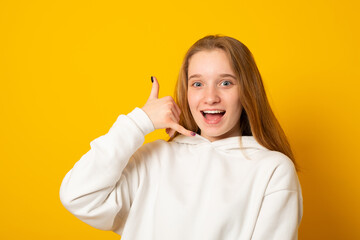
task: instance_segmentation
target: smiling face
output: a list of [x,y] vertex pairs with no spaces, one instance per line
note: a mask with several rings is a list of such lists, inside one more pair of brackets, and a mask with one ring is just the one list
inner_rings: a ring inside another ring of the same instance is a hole
[[242,109],[239,97],[239,83],[232,69],[226,53],[220,49],[208,51],[201,51],[195,54],[189,59],[188,76],[188,101],[191,113],[196,123],[201,130],[201,135],[210,141],[214,141],[229,137],[237,136],[241,136],[240,125],[240,117]]

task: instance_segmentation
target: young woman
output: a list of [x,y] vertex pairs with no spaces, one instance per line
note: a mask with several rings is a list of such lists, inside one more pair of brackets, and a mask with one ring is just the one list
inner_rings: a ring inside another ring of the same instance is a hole
[[[74,166],[66,175],[61,185],[60,196],[63,205],[78,218],[96,228],[113,231],[121,235],[123,239],[139,240],[150,239],[163,240],[190,239],[223,240],[242,239],[275,239],[279,240],[297,239],[297,232],[302,216],[302,196],[292,152],[285,136],[268,103],[260,75],[252,55],[245,45],[233,38],[218,35],[204,37],[196,42],[187,53],[181,68],[176,88],[175,101],[170,97],[158,98],[159,82],[152,76],[153,85],[150,97],[142,109],[136,108],[129,114],[119,116],[107,134],[101,136],[90,143],[91,148]],[[145,135],[155,129],[165,129],[171,137],[168,142],[160,140],[143,145]]]

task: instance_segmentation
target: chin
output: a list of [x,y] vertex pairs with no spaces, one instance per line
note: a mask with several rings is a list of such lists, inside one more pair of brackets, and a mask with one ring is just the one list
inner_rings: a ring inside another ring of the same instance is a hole
[[226,132],[213,130],[214,131],[208,130],[209,131],[204,130],[206,131],[201,131],[201,135],[210,140],[210,138],[216,140],[221,139],[226,137]]

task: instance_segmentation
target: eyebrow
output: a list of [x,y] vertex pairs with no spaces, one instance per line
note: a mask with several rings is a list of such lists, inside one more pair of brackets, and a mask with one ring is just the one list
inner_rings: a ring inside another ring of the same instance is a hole
[[[236,77],[231,74],[221,74],[218,76],[223,77],[230,77],[234,79],[235,81],[236,79]],[[200,74],[193,74],[195,75],[191,75],[188,79],[189,80],[192,78],[202,77],[201,76]]]

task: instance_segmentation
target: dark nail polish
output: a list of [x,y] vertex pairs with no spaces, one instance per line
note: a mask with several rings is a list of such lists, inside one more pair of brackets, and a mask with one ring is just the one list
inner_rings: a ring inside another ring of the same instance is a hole
[[153,83],[154,82],[153,77],[152,75],[151,77],[151,82]]
[[191,132],[191,135],[194,136],[197,134],[195,132]]

